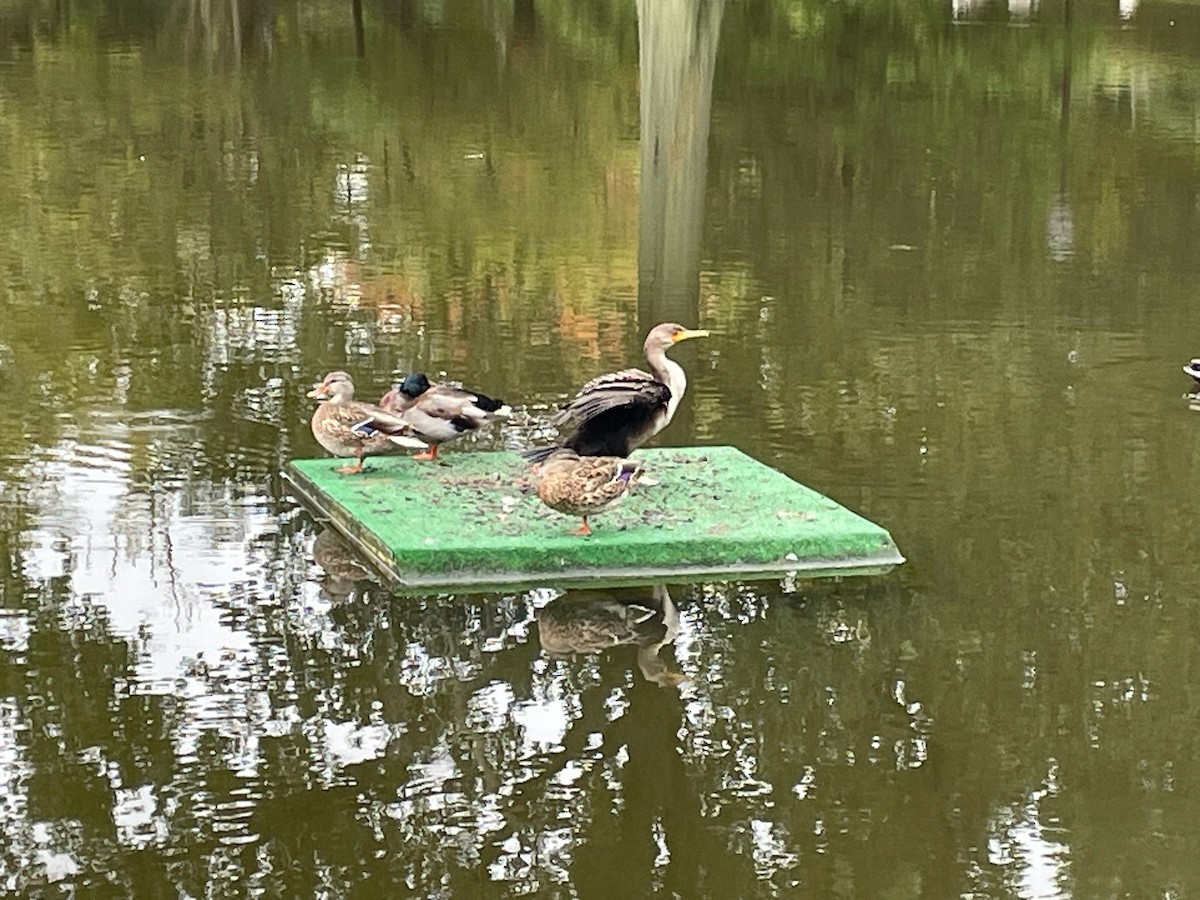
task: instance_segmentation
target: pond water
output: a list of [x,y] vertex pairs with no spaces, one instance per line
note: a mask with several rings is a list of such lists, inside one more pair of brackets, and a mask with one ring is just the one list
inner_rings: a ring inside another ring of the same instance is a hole
[[[1190,897],[1200,892],[1200,544],[1196,537],[1200,424],[1179,365],[1200,351],[1200,5],[1181,2],[694,0],[407,2],[8,0],[0,5],[0,560],[0,890],[31,896]],[[304,392],[328,369],[348,368],[370,397],[402,371],[444,372],[519,406],[514,426],[447,453],[530,443],[547,411],[592,375],[637,362],[646,325],[666,318],[714,332],[678,349],[691,387],[662,444],[733,444],[889,528],[909,563],[885,577],[836,581],[644,587],[634,598],[655,610],[626,647],[571,656],[553,626],[612,597],[558,591],[396,598],[362,575],[284,488],[280,471],[289,458],[317,455]]]

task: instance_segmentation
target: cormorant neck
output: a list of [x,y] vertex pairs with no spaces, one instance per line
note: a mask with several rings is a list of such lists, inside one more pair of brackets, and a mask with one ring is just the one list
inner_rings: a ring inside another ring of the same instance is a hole
[[653,375],[669,387],[671,394],[668,405],[666,423],[672,419],[686,389],[687,381],[684,371],[680,365],[668,357],[665,350],[660,346],[655,346],[646,351],[647,359]]

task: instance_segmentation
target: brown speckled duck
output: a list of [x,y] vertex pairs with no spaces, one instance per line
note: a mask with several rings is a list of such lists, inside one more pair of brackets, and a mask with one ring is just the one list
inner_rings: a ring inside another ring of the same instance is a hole
[[339,457],[355,457],[356,463],[338,469],[340,473],[350,474],[362,472],[364,457],[395,453],[405,449],[425,449],[427,445],[412,435],[412,430],[403,417],[386,411],[373,404],[353,399],[354,388],[351,376],[341,370],[330,373],[308,393],[308,397],[322,401],[312,416],[311,426],[314,437],[330,453]]
[[509,417],[513,411],[503,401],[489,397],[481,393],[442,383],[431,383],[424,373],[416,372],[407,375],[396,387],[386,393],[380,401],[380,407],[403,416],[418,437],[429,444],[429,450],[414,457],[415,459],[436,460],[439,446],[500,419]]
[[574,450],[558,449],[542,463],[538,474],[537,493],[542,502],[558,512],[582,517],[582,526],[571,533],[582,535],[591,534],[588,517],[608,508],[623,498],[642,471],[641,465],[629,460],[607,456],[579,456]]

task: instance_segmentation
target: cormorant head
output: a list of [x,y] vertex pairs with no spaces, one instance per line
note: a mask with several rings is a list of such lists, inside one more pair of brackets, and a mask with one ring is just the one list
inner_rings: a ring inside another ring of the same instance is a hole
[[653,349],[664,351],[668,350],[680,341],[696,338],[701,338],[709,336],[709,332],[705,330],[688,329],[676,323],[664,323],[656,326],[650,331],[646,339],[644,348],[648,354]]

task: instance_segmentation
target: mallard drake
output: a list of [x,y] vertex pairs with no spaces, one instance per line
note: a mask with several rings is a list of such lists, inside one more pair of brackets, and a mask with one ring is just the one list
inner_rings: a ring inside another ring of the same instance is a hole
[[1184,372],[1196,381],[1196,387],[1200,390],[1200,358],[1194,358],[1182,368]]
[[407,375],[401,382],[382,397],[379,404],[382,408],[402,415],[411,426],[415,434],[429,445],[429,450],[413,458],[430,460],[436,459],[439,445],[453,440],[512,414],[511,408],[502,401],[477,392],[442,383],[431,383],[424,373],[416,372]]
[[339,468],[339,472],[349,474],[361,472],[364,457],[390,454],[405,449],[425,449],[427,445],[412,435],[412,429],[402,417],[388,412],[373,404],[353,399],[354,386],[350,375],[342,371],[331,372],[306,395],[310,398],[321,400],[311,419],[311,430],[322,447],[335,456],[356,458],[357,463]]
[[607,456],[626,457],[670,423],[686,389],[687,379],[682,367],[667,356],[667,351],[681,341],[709,336],[709,331],[688,329],[676,323],[662,323],[650,330],[644,343],[644,351],[651,372],[634,368],[598,376],[587,383],[570,402],[564,405],[551,422],[558,427],[574,424],[574,431],[558,444],[524,451],[522,455],[533,462],[544,460],[559,448],[570,449],[582,456]]
[[633,461],[609,456],[581,456],[569,449],[557,449],[540,465],[537,484],[537,494],[544,504],[561,513],[582,517],[582,525],[573,534],[585,535],[592,533],[587,518],[606,509],[621,500],[642,471],[642,467]]
[[674,640],[678,633],[679,621],[678,611],[665,585],[655,585],[647,597],[644,588],[603,591],[593,590],[569,591],[549,602],[537,612],[536,619],[541,646],[548,655],[557,656],[599,652],[621,645],[636,645],[638,665],[645,679],[665,686],[678,684],[685,679],[682,674],[671,670],[659,655],[661,648]]

